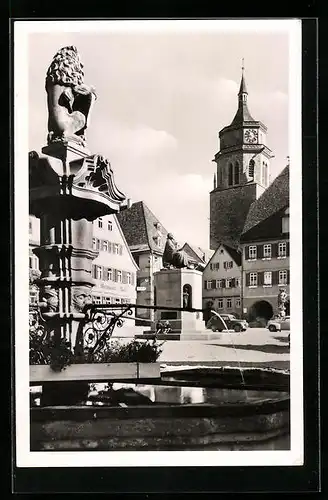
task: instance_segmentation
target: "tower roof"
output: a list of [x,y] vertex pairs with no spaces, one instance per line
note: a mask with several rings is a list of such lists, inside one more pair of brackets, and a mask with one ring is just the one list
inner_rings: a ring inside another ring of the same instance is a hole
[[244,73],[242,73],[241,84],[240,82],[240,87],[239,91],[238,96],[243,93],[244,93],[248,94],[245,80],[244,75]]
[[242,68],[242,73],[239,91],[238,94],[238,108],[235,116],[231,124],[231,125],[238,125],[248,121],[255,122],[254,118],[250,114],[247,103],[247,98],[248,94],[246,84],[244,73],[244,68]]

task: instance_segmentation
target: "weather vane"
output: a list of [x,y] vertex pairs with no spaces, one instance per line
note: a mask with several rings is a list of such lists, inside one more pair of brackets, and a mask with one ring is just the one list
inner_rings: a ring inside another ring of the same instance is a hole
[[244,72],[244,68],[245,70],[244,65],[244,58],[242,58],[242,69],[241,67],[242,71],[243,72]]

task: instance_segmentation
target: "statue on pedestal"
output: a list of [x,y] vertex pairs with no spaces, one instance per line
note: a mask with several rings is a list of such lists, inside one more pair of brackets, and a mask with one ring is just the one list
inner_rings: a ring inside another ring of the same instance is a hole
[[278,296],[278,307],[281,318],[284,318],[286,314],[286,304],[288,296],[285,289],[281,289]]
[[55,55],[47,71],[45,87],[47,92],[48,116],[48,143],[70,139],[84,146],[85,141],[84,132],[87,127],[89,114],[93,103],[96,98],[95,89],[91,86],[84,84],[84,78],[83,65],[81,61],[76,46],[68,46],[59,50]]
[[177,249],[177,243],[174,239],[172,233],[168,233],[165,247],[163,255],[163,264],[164,268],[191,268],[187,255],[182,249]]

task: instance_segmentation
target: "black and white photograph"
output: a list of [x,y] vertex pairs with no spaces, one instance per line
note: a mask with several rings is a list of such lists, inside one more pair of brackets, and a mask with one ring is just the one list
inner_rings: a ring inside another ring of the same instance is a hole
[[16,458],[18,467],[89,467],[303,465],[302,213],[301,82],[301,22],[297,20],[257,20],[16,21],[14,33],[14,84],[15,304],[15,380]]

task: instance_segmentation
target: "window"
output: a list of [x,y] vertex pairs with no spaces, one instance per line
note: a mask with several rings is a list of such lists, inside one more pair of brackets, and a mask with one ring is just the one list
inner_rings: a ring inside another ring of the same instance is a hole
[[239,288],[241,284],[240,282],[240,278],[235,278],[235,287]]
[[215,263],[211,263],[210,265],[210,269],[213,270],[219,270],[219,266],[220,266],[219,262]]
[[92,242],[93,250],[99,250],[100,243],[99,239],[95,238],[93,238]]
[[257,286],[257,273],[250,273],[249,278],[250,278],[249,285],[250,286]]
[[279,285],[286,285],[287,283],[287,272],[286,270],[282,270],[280,271],[279,272]]
[[233,184],[233,167],[232,163],[229,163],[228,170],[228,186],[232,186]]
[[248,253],[248,259],[253,260],[255,260],[257,257],[257,247],[255,246],[249,246]]
[[252,158],[249,163],[248,171],[249,175],[249,177],[253,179],[254,178],[255,162]]
[[93,296],[93,303],[96,304],[101,304],[101,297],[99,296]]
[[113,272],[111,268],[108,268],[107,271],[107,280],[112,281],[113,279]]
[[225,261],[224,264],[224,269],[229,269],[233,268],[233,261]]
[[108,252],[108,241],[104,240],[102,242],[102,250]]
[[264,285],[272,285],[272,273],[271,271],[268,271],[264,272]]
[[231,288],[231,280],[232,282],[231,278],[227,278],[226,281],[226,288]]
[[287,247],[286,242],[282,242],[278,244],[278,257],[286,257],[287,251]]
[[103,268],[100,266],[96,266],[96,279],[101,280],[103,279]]
[[108,231],[112,231],[113,227],[112,222],[110,221],[107,222],[107,227]]
[[232,307],[232,300],[233,299],[229,298],[227,300],[227,309],[231,309]]
[[223,299],[221,298],[219,299],[218,300],[218,309],[223,309]]
[[239,163],[237,162],[235,163],[234,172],[234,184],[239,184],[240,180],[239,167]]
[[262,177],[261,181],[262,185],[266,186],[268,177],[268,166],[266,162],[263,162],[262,167]]
[[263,245],[263,257],[266,258],[271,258],[271,244],[267,244]]
[[119,254],[122,255],[123,253],[123,246],[121,245],[119,245]]
[[282,218],[282,233],[289,233],[289,216],[287,216]]
[[115,298],[115,303],[121,303],[120,298]]
[[122,283],[122,271],[118,270],[117,271],[117,282]]
[[103,303],[106,304],[111,304],[111,297],[103,297]]
[[155,242],[156,245],[161,248],[162,246],[162,240],[160,236],[158,236],[154,238]]
[[103,227],[103,223],[102,218],[98,218],[98,228],[102,228]]
[[205,287],[207,290],[212,288],[212,281],[205,281]]
[[241,300],[242,299],[238,298],[236,300],[236,308],[240,308],[241,306]]
[[115,243],[113,245],[113,253],[118,255],[119,253],[119,244]]
[[126,275],[127,283],[127,284],[131,284],[132,282],[131,273],[129,272],[128,271]]
[[216,288],[221,288],[221,280],[216,280]]

